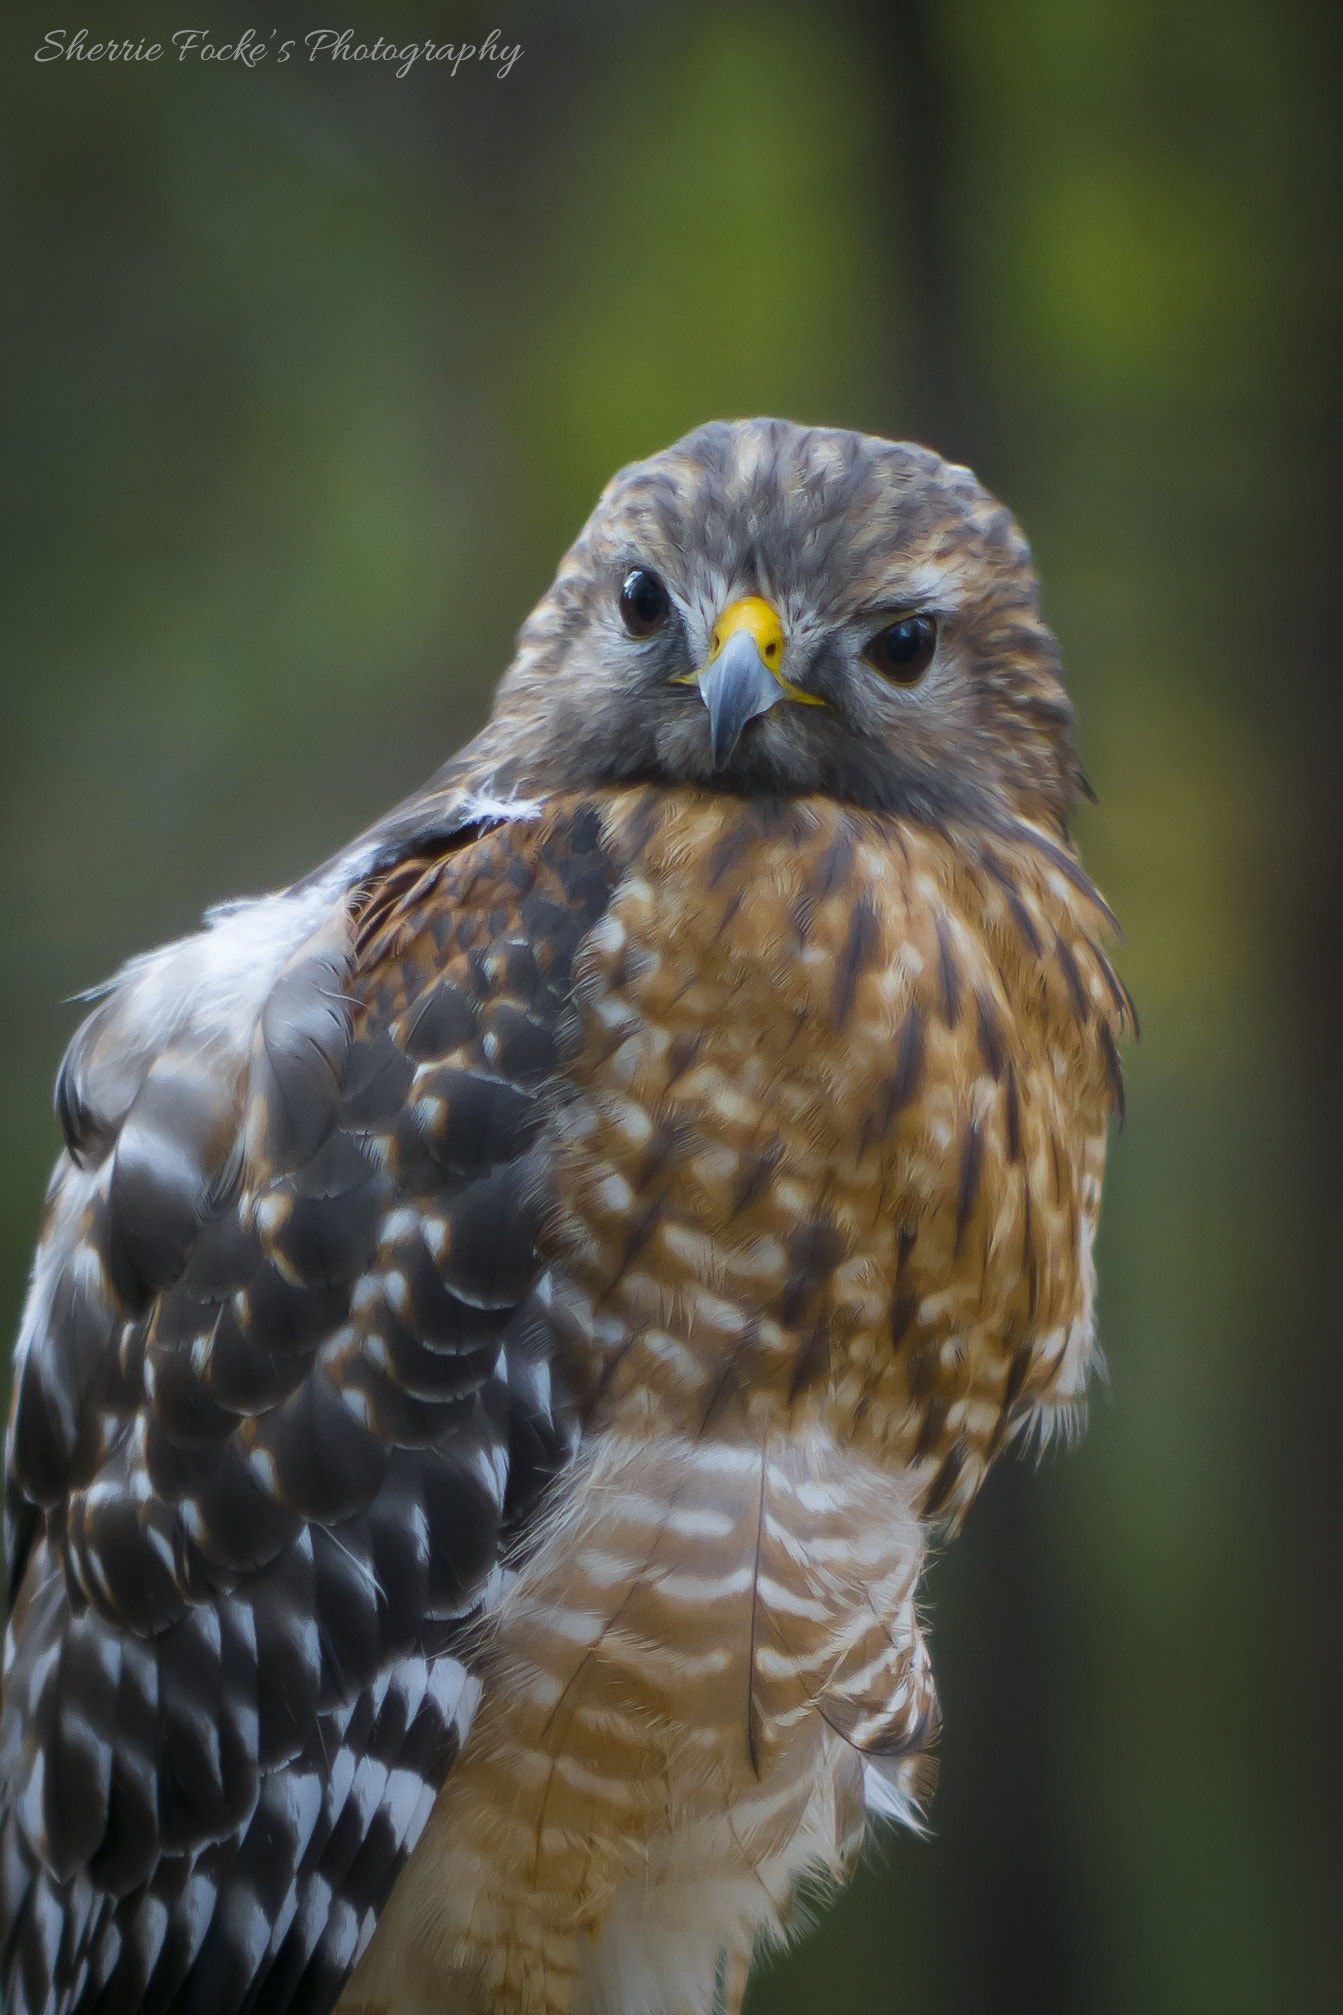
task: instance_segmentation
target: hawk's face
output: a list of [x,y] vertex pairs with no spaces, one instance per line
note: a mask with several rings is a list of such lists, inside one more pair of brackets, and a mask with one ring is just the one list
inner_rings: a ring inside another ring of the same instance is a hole
[[1057,646],[1041,620],[1027,546],[1012,517],[965,471],[916,446],[768,420],[710,424],[614,479],[520,638],[520,653],[499,694],[510,729],[527,728],[548,780],[578,759],[587,778],[649,778],[754,793],[816,792],[925,817],[1065,816],[1080,786],[1072,745],[1072,710],[1059,676]]

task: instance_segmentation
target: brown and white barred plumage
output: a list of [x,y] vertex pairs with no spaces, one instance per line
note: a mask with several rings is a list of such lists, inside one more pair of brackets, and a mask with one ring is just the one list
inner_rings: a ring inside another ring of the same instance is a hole
[[[1020,534],[970,477],[920,450],[763,422],[707,429],[615,481],[528,628],[490,726],[437,780],[307,884],[216,917],[205,935],[132,963],[74,1041],[58,1096],[66,1134],[17,1355],[6,1527],[14,1606],[6,1647],[0,1876],[0,1984],[12,2015],[484,2008],[511,2015],[702,2012],[786,1921],[799,1876],[849,1867],[868,1813],[914,1816],[937,1712],[915,1601],[930,1528],[954,1528],[1007,1437],[1078,1408],[1092,1354],[1092,1242],[1126,1000],[1097,942],[1108,922],[1064,835],[1076,783],[1068,711]],[[715,614],[740,594],[766,595],[784,618],[790,679],[825,693],[827,707],[778,707],[752,724],[726,773],[713,771],[699,696],[667,681],[704,659]],[[843,626],[916,601],[943,624],[931,701],[887,693],[832,642]],[[679,639],[634,647],[614,622],[615,590],[630,564],[656,565],[674,595]]]

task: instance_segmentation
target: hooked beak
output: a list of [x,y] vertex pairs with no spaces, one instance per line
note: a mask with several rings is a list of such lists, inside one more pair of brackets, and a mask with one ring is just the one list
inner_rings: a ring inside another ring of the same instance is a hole
[[722,770],[730,760],[747,723],[786,697],[808,704],[825,704],[818,696],[804,692],[783,677],[780,668],[784,643],[783,629],[776,611],[760,597],[745,597],[724,610],[715,625],[709,658],[699,671],[679,676],[675,683],[697,684],[709,714],[714,769]]
[[728,763],[749,720],[768,711],[783,695],[760,653],[756,640],[746,629],[736,631],[698,677],[699,691],[709,713],[714,769],[721,770]]

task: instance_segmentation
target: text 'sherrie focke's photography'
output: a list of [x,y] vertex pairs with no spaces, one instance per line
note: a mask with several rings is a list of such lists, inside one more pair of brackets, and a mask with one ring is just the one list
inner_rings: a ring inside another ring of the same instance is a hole
[[167,61],[227,64],[252,69],[267,61],[279,66],[291,61],[387,64],[397,78],[406,78],[417,64],[442,65],[453,78],[464,65],[483,65],[498,79],[506,77],[523,52],[520,43],[508,44],[497,28],[488,31],[479,44],[425,41],[399,41],[379,35],[370,41],[349,28],[318,28],[297,36],[282,36],[278,30],[245,29],[231,39],[215,38],[207,28],[173,29],[166,42],[144,38],[117,37],[83,27],[73,30],[58,28],[48,30],[34,54],[36,62],[154,63]]

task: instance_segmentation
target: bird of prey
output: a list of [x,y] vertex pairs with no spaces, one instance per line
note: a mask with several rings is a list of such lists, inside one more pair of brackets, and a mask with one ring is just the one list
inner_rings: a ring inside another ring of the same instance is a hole
[[528,621],[486,728],[424,788],[321,869],[282,892],[215,910],[197,936],[130,960],[72,1041],[56,1089],[63,1136],[17,1348],[7,1455],[8,1628],[0,1764],[0,1989],[8,2015],[616,2015],[683,2015],[738,2006],[753,1948],[788,1935],[801,1878],[842,1879],[873,1817],[918,1821],[937,1709],[917,1598],[929,1537],[954,1530],[1004,1445],[1075,1418],[1093,1358],[1093,1234],[1129,1002],[1100,946],[1110,922],[1066,832],[1081,790],[1071,710],[1022,533],[969,472],[918,446],[762,419],[709,425],[614,478]]

